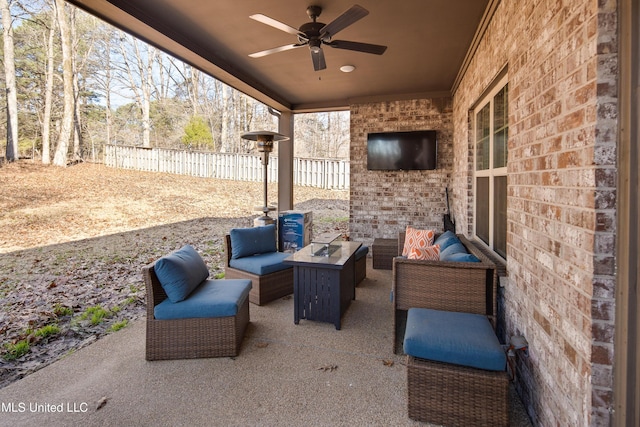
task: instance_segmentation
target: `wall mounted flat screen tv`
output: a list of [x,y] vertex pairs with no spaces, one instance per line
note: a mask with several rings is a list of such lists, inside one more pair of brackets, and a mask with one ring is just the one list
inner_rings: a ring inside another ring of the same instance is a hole
[[434,170],[437,166],[437,142],[435,130],[426,130],[424,131],[390,132],[380,133],[369,133],[367,137],[367,170]]

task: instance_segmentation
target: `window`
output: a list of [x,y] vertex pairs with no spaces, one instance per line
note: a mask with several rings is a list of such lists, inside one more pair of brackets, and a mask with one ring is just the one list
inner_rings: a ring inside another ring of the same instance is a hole
[[475,161],[474,192],[475,196],[474,221],[475,235],[506,260],[507,220],[507,155],[508,127],[508,85],[505,77],[488,94],[474,111],[475,135]]

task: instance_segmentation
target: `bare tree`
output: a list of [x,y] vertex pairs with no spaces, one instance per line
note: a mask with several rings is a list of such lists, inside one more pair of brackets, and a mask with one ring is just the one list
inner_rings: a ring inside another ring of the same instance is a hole
[[62,49],[63,87],[64,87],[63,94],[64,103],[62,123],[55,154],[53,160],[53,164],[59,166],[66,166],[68,155],[69,143],[71,136],[73,123],[74,109],[73,75],[72,60],[72,49],[70,31],[67,15],[64,8],[66,4],[64,0],[55,0],[55,6],[56,16],[60,33]]
[[129,89],[133,92],[137,104],[141,111],[142,117],[142,145],[145,147],[150,147],[150,131],[151,127],[150,116],[150,112],[153,83],[153,66],[157,53],[157,49],[146,44],[142,46],[146,52],[146,62],[138,40],[132,37],[130,39],[133,50],[133,58],[130,57],[126,44],[127,37],[123,37],[120,44],[125,71],[129,79]]
[[232,99],[231,88],[225,85],[222,85],[222,117],[220,137],[221,139],[221,152],[226,153],[232,153],[234,150],[231,144],[231,117],[230,110],[232,107]]
[[340,111],[336,112],[312,113],[295,115],[295,138],[296,142],[295,155],[301,157],[317,157],[340,158],[348,158],[349,136],[349,113],[345,111]]
[[17,95],[13,32],[12,23],[12,18],[10,10],[10,6],[7,0],[0,0],[0,10],[2,17],[4,48],[4,63],[6,100],[7,104],[7,134],[6,157],[7,161],[14,161],[18,159],[18,116]]
[[76,12],[77,8],[73,7],[70,10],[70,31],[71,43],[73,55],[71,56],[72,68],[73,103],[73,159],[77,160],[81,158],[80,148],[82,144],[82,123],[80,108],[78,73],[78,60],[77,56],[78,50],[78,38],[76,28]]
[[51,160],[50,155],[50,142],[51,134],[50,127],[51,121],[52,103],[54,71],[54,41],[56,26],[56,18],[52,8],[50,23],[48,27],[46,42],[46,63],[44,96],[45,94],[42,119],[42,164],[50,164]]
[[[113,105],[112,98],[115,88],[115,83],[113,57],[117,55],[117,41],[121,36],[121,32],[110,25],[102,24],[99,32],[101,36],[95,39],[93,53],[97,65],[91,74],[90,82],[97,93],[104,95],[105,105],[105,117],[104,142],[111,143],[113,139]],[[92,19],[97,20],[94,16]]]

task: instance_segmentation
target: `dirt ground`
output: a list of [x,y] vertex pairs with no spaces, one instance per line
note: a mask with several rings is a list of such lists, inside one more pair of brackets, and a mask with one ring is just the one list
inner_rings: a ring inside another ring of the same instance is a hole
[[[65,168],[39,165],[26,160],[0,166],[0,317],[0,388],[126,325],[130,321],[145,315],[145,293],[140,267],[186,244],[191,244],[203,257],[213,276],[223,274],[223,236],[230,228],[251,226],[253,219],[260,214],[254,208],[263,204],[262,184],[112,169],[105,166],[85,163]],[[314,233],[348,231],[348,190],[326,190],[297,186],[294,190],[295,209],[313,211]],[[277,202],[277,185],[269,184],[269,202]]]

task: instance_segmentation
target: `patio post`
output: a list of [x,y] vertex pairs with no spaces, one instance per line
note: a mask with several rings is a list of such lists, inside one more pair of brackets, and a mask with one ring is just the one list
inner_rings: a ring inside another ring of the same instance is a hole
[[278,132],[283,135],[289,138],[288,141],[280,141],[278,144],[278,211],[284,211],[293,209],[293,181],[294,125],[294,117],[292,112],[288,111],[281,111],[279,119]]

